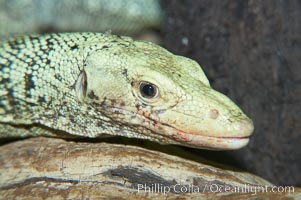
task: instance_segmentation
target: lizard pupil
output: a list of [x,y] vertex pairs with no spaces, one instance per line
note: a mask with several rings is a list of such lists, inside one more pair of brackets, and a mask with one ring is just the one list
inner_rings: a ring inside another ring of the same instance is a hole
[[140,92],[143,97],[148,98],[153,98],[157,96],[158,91],[156,86],[152,84],[143,82],[141,83],[140,84]]

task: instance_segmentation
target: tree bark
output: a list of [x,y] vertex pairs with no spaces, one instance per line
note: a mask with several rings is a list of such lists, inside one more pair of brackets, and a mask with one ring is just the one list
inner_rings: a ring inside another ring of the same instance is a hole
[[[4,199],[83,199],[115,198],[134,199],[170,199],[182,197],[187,198],[197,197],[201,199],[218,199],[223,197],[233,199],[239,199],[247,197],[253,193],[222,192],[214,192],[217,187],[233,189],[237,188],[261,186],[273,187],[272,184],[254,175],[242,172],[232,171],[222,169],[157,152],[148,150],[138,147],[117,144],[97,143],[84,143],[68,142],[60,139],[42,138],[33,138],[4,145],[0,147],[0,196]],[[255,197],[272,197],[276,199],[281,197],[300,196],[300,190],[295,189],[295,193],[257,193]],[[149,187],[151,191],[145,190],[141,187]],[[164,187],[167,192],[164,194]]]

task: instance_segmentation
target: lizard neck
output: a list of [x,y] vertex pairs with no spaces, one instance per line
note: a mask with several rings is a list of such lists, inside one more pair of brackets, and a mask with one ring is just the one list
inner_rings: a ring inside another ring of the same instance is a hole
[[[1,82],[0,87],[0,122],[16,124],[27,124],[39,123],[44,124],[43,121],[50,121],[51,126],[55,125],[55,118],[64,112],[64,104],[70,103],[69,101],[75,102],[73,87],[83,67],[83,53],[79,47],[82,40],[79,39],[63,37],[56,34],[42,36],[27,36],[10,40],[1,44],[0,49],[0,78]],[[73,37],[79,37],[78,34]]]

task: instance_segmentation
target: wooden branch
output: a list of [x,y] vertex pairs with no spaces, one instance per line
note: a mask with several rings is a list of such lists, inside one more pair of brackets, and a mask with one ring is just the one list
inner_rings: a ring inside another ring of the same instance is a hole
[[[301,196],[301,190],[295,188],[295,193],[274,193],[260,192],[254,195],[254,190],[249,193],[244,192],[238,193],[232,190],[239,188],[244,189],[254,187],[258,185],[272,187],[272,184],[254,175],[248,173],[225,170],[158,152],[148,150],[138,147],[117,144],[97,143],[84,143],[68,142],[60,139],[46,138],[30,138],[29,139],[8,144],[0,147],[0,196],[4,199],[102,199],[122,198],[127,199],[170,199],[179,198],[218,199],[222,198],[237,199],[246,198],[250,196],[253,198],[257,197],[279,199],[292,196],[297,198]],[[223,192],[214,192],[219,188]]]

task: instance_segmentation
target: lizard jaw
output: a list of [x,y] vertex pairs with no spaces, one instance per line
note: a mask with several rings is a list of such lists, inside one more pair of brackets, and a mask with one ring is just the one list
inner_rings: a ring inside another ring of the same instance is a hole
[[192,134],[178,130],[175,130],[176,134],[175,133],[172,137],[183,145],[187,146],[192,147],[211,150],[232,150],[239,149],[247,145],[249,141],[249,137],[216,137],[212,136],[200,135]]
[[[232,150],[239,149],[247,145],[249,141],[249,136],[244,136],[219,137],[213,136],[203,135],[200,133],[190,133],[187,131],[180,130],[168,124],[163,123],[158,120],[153,119],[149,116],[145,115],[142,111],[141,113],[137,112],[136,113],[120,108],[114,107],[110,107],[112,110],[114,112],[126,114],[130,114],[140,118],[138,124],[142,125],[142,124],[155,133],[160,135],[164,137],[169,144],[177,144],[190,147],[202,149],[215,150]],[[157,138],[156,136],[153,138]]]
[[166,137],[180,144],[185,146],[203,149],[214,150],[232,150],[239,149],[247,145],[249,141],[249,137],[247,136],[234,136],[228,137],[224,136],[220,137],[214,136],[202,135],[201,133],[195,134],[197,133],[190,133],[187,131],[180,130],[170,125],[162,123],[156,120],[155,120],[143,115],[144,118],[151,121],[155,122],[155,127],[154,127],[157,133],[159,132],[162,136]]

